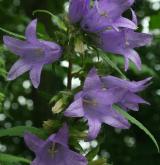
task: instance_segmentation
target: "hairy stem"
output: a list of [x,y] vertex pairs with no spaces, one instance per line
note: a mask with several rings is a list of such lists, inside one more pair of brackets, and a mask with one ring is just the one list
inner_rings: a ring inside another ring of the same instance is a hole
[[69,63],[68,74],[68,78],[67,87],[70,91],[72,88],[72,61],[70,57],[69,59]]

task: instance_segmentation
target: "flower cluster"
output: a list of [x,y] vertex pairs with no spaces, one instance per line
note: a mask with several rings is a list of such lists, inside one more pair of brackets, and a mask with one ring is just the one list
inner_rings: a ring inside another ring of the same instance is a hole
[[[134,48],[146,45],[151,42],[152,37],[148,34],[139,33],[134,31],[137,29],[137,19],[134,11],[131,8],[132,17],[132,21],[122,16],[125,11],[129,9],[134,2],[134,0],[95,0],[92,6],[90,0],[71,0],[70,2],[68,18],[73,25],[78,23],[83,31],[89,35],[94,36],[96,35],[95,40],[97,47],[107,52],[123,55],[125,58],[125,69],[127,72],[129,65],[129,60],[135,63],[135,64],[139,70],[141,67],[141,60],[138,54],[134,49]],[[100,131],[102,123],[104,123],[116,128],[127,129],[131,126],[128,120],[114,109],[114,105],[121,107],[126,111],[132,110],[137,112],[139,109],[139,104],[150,104],[137,95],[137,93],[145,89],[150,83],[151,78],[148,78],[141,81],[133,81],[125,80],[112,76],[99,76],[97,72],[96,68],[92,68],[87,77],[86,77],[82,91],[78,92],[74,97],[73,103],[65,110],[64,115],[68,117],[82,117],[88,121],[89,130],[87,140],[89,141],[96,138]],[[62,48],[57,43],[48,41],[41,40],[36,37],[36,30],[37,20],[33,20],[26,29],[25,34],[25,39],[24,41],[7,36],[4,36],[4,43],[10,51],[19,56],[20,58],[12,67],[8,75],[8,80],[13,80],[24,73],[30,70],[30,78],[34,87],[38,89],[42,69],[45,64],[50,64],[60,59],[62,52]],[[69,149],[68,140],[69,136],[68,127],[66,123],[57,133],[52,135],[45,141],[40,139],[34,135],[27,132],[24,137],[27,146],[35,153],[36,157],[32,164],[33,165],[53,165],[51,164],[60,165],[87,165],[87,161],[85,157]]]
[[152,78],[148,78],[144,80],[136,82],[132,82],[115,77],[111,76],[101,77],[98,76],[95,68],[93,68],[89,73],[84,83],[84,85],[83,90],[76,95],[75,96],[74,101],[68,108],[65,113],[65,116],[76,117],[83,117],[88,120],[89,130],[88,136],[88,140],[92,140],[96,138],[101,128],[101,123],[105,123],[112,126],[116,128],[125,129],[129,129],[130,125],[126,119],[121,115],[113,109],[113,104],[116,104],[122,107],[126,110],[132,110],[137,111],[138,109],[138,104],[143,103],[148,104],[147,102],[137,95],[135,94],[140,91],[141,91],[145,88],[150,84],[149,82]]
[[82,29],[87,32],[94,33],[98,36],[95,38],[97,46],[106,52],[108,52],[123,55],[125,59],[125,71],[128,71],[129,61],[130,60],[136,65],[139,70],[141,69],[141,60],[138,54],[134,49],[135,48],[143,46],[150,43],[152,39],[151,35],[142,33],[135,32],[134,30],[137,29],[137,20],[135,12],[131,9],[133,19],[131,20],[123,17],[122,14],[128,9],[129,9],[134,2],[134,0],[95,0],[93,6],[90,6],[90,0],[71,0],[71,3],[69,12],[69,16],[71,23],[80,23]]

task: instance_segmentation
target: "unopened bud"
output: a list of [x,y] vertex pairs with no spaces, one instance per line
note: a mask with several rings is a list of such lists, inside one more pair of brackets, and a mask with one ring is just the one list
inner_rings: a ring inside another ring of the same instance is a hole
[[63,99],[59,99],[54,106],[53,108],[52,106],[52,111],[54,114],[58,114],[59,113],[63,110],[64,106]]

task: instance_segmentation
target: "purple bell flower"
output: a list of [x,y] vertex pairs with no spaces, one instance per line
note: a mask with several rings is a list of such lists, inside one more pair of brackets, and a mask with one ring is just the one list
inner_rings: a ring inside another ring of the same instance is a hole
[[3,36],[4,43],[10,51],[14,53],[20,57],[20,58],[12,67],[8,74],[8,80],[13,80],[15,79],[24,73],[28,71],[30,71],[30,78],[34,87],[38,88],[40,82],[40,78],[42,69],[45,64],[50,64],[54,62],[60,58],[62,52],[61,47],[57,44],[56,43],[42,40],[38,40],[36,36],[36,32],[37,20],[33,20],[27,27],[25,32],[26,40],[24,41],[7,36]]
[[31,164],[32,165],[87,165],[87,161],[85,157],[69,149],[68,144],[68,138],[69,134],[67,125],[65,124],[58,132],[58,133],[52,135],[45,141],[40,139],[36,136],[30,133],[26,133],[24,137],[25,142],[28,147],[35,153],[36,157]]
[[144,90],[147,87],[151,84],[150,81],[152,78],[150,77],[145,79],[141,81],[131,81],[125,80],[112,76],[106,76],[101,78],[103,84],[107,89],[111,89],[117,87],[120,93],[121,92],[125,92],[124,96],[121,99],[117,104],[121,106],[123,109],[128,110],[138,111],[139,109],[139,104],[150,104],[136,94],[137,93]]
[[88,140],[92,140],[96,138],[101,128],[101,124],[104,123],[112,126],[116,128],[127,129],[131,126],[130,125],[126,119],[112,108],[112,105],[118,102],[122,99],[126,91],[123,91],[119,92],[118,88],[116,88],[106,89],[101,81],[101,80],[97,74],[96,69],[92,69],[89,73],[85,81],[84,85],[83,90],[76,95],[74,101],[67,109],[64,114],[65,116],[76,117],[83,117],[88,121],[89,129],[88,136]]
[[78,22],[81,21],[82,18],[85,14],[89,8],[90,2],[90,0],[70,0],[69,11],[69,19],[72,24],[73,22],[73,24]]
[[[110,30],[106,31],[105,31],[99,34],[98,44],[100,48],[102,48],[104,51],[113,53],[123,55],[125,59],[125,71],[127,71],[129,66],[129,60],[131,60],[136,66],[140,71],[141,69],[141,60],[138,53],[133,49],[136,48],[144,46],[152,42],[152,35],[143,33],[134,32],[132,29],[125,28],[119,31]],[[135,12],[132,10],[131,9],[132,15],[132,20],[137,26],[137,18]]]
[[133,49],[139,47],[140,47],[150,43],[152,39],[152,36],[148,34],[141,33],[135,32],[131,30],[128,29],[124,29],[118,32],[113,30],[107,31],[104,32],[99,35],[99,47],[103,49],[105,52],[109,52],[117,54],[123,55],[125,59],[125,71],[127,71],[129,66],[129,60],[131,60],[136,66],[140,71],[141,67],[141,60],[138,53]]
[[83,30],[90,32],[96,32],[103,31],[108,29],[112,29],[119,30],[120,27],[123,27],[132,29],[136,29],[137,27],[134,23],[128,19],[123,17],[122,15],[126,10],[130,8],[130,7],[134,2],[134,0],[95,0],[93,7],[88,10],[83,17],[81,24]]

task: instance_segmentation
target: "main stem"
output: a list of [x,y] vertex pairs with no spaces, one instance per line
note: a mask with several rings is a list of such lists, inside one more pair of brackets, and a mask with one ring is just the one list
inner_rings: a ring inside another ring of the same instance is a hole
[[67,87],[70,91],[72,88],[72,60],[73,59],[69,58],[69,62],[68,75],[68,80]]

